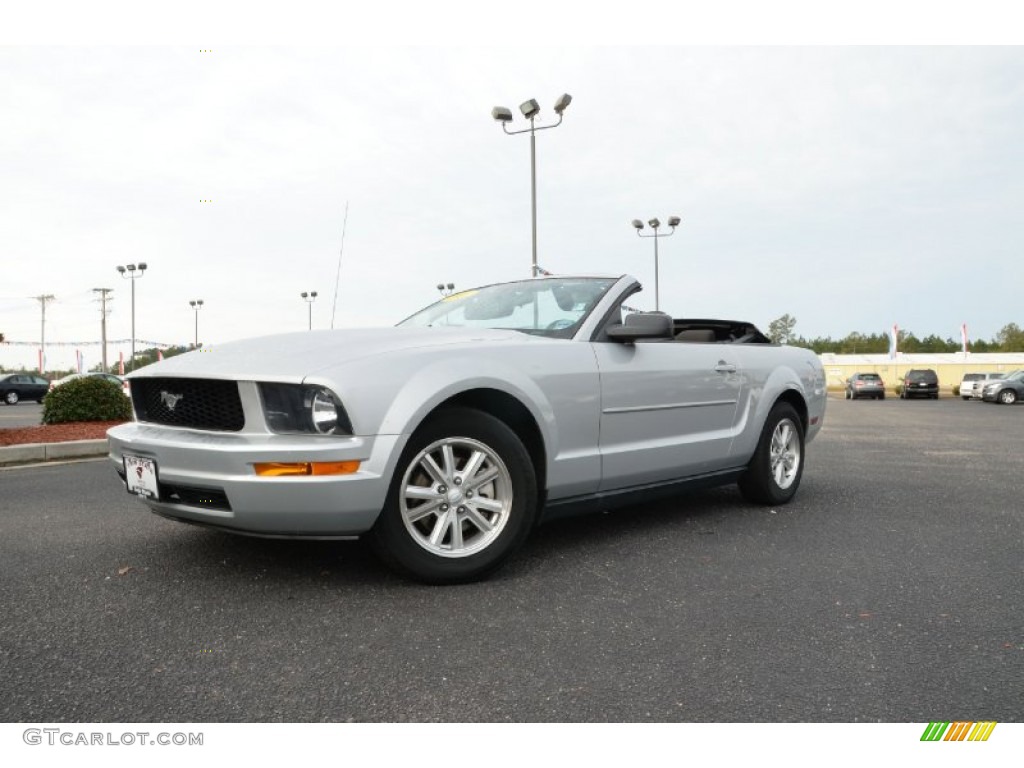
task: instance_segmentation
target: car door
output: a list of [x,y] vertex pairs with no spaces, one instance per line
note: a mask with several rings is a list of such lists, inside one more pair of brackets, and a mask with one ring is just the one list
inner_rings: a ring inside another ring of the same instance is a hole
[[17,394],[20,400],[34,399],[32,392],[31,380],[28,376],[22,375],[14,375],[11,380],[11,385],[10,389],[14,390]]
[[600,490],[611,490],[710,473],[729,466],[729,451],[735,428],[743,381],[736,354],[727,345],[663,340],[625,344],[608,340],[592,343],[598,365],[601,390],[601,405],[599,445],[602,468]]
[[49,386],[49,381],[39,376],[32,376],[31,381],[33,386],[32,389],[31,399],[40,400],[47,394]]

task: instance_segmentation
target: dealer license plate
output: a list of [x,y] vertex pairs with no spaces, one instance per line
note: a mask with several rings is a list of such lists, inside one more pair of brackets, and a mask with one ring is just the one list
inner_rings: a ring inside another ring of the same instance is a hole
[[128,492],[146,498],[158,500],[159,494],[157,476],[157,466],[155,461],[147,458],[125,455],[123,458]]

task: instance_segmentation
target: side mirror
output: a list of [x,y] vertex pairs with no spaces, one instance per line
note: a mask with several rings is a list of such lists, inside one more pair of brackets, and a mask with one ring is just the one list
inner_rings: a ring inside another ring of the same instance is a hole
[[673,338],[673,322],[670,315],[660,312],[636,312],[626,316],[623,323],[614,325],[608,328],[607,335],[611,340],[627,343],[642,339],[659,338]]

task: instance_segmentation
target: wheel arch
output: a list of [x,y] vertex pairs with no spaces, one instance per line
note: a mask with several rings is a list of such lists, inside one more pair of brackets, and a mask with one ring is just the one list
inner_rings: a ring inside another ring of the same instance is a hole
[[540,426],[527,406],[518,398],[504,391],[487,387],[479,387],[459,392],[451,396],[439,403],[425,415],[420,425],[439,412],[452,407],[466,407],[486,413],[500,420],[514,432],[524,444],[536,474],[537,487],[541,503],[546,492],[547,460],[547,450]]
[[777,403],[784,402],[790,404],[796,411],[801,421],[802,432],[806,435],[808,431],[809,423],[809,410],[806,400],[800,392],[794,389],[787,389],[778,395],[772,406],[773,409]]
[[1015,403],[1022,397],[1015,387],[1009,386],[1002,386],[995,395],[996,402],[1001,403],[1005,403],[1004,398],[1007,392],[1012,393],[1012,402]]

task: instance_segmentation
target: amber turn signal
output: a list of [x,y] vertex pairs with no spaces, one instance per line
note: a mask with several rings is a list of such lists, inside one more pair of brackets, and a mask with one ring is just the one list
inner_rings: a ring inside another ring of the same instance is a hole
[[253,464],[257,476],[265,477],[298,476],[322,476],[351,474],[357,472],[360,465],[360,461],[344,461],[340,462],[307,462],[285,463],[276,462],[258,463]]

